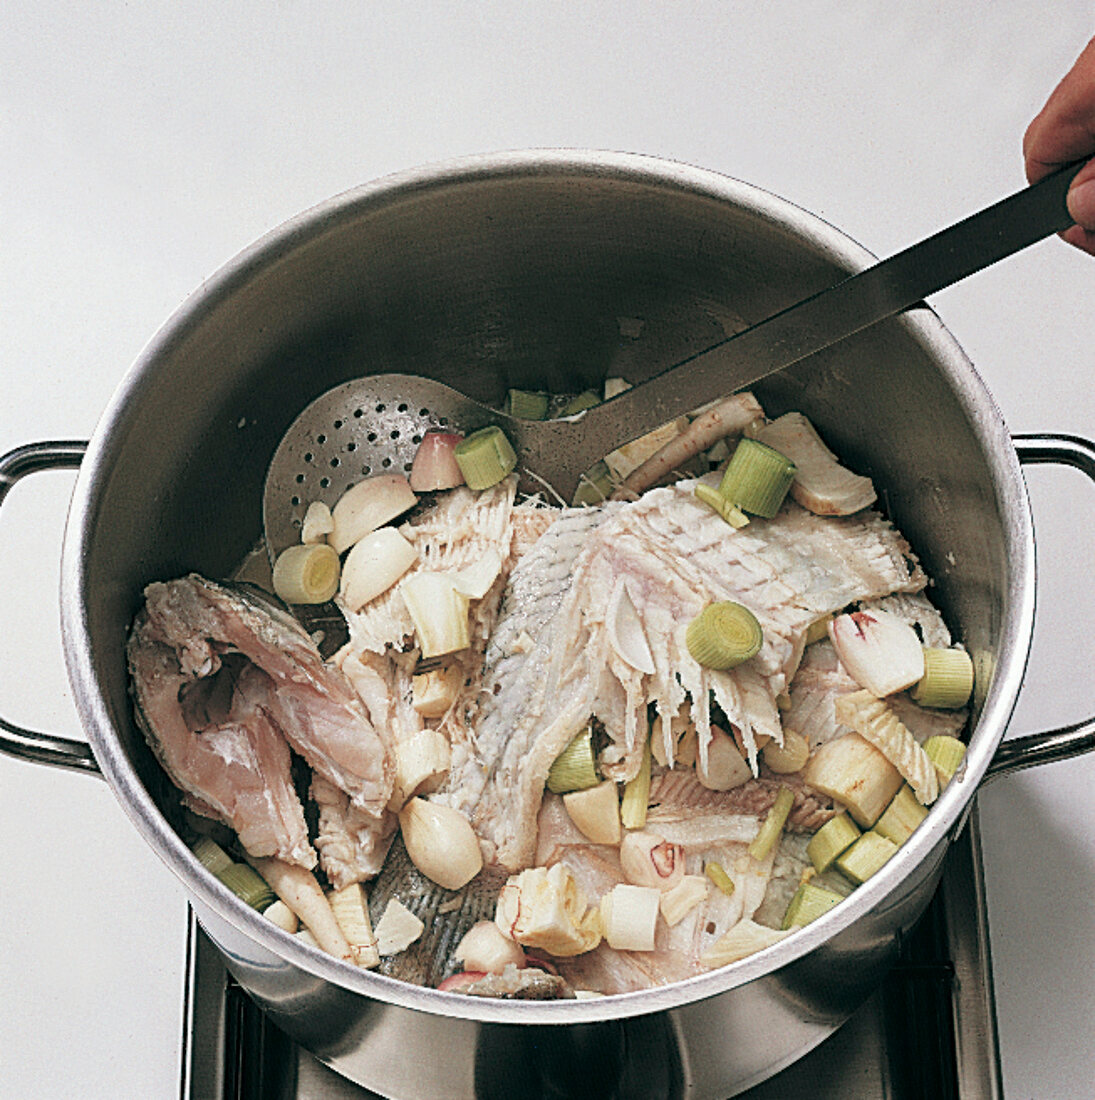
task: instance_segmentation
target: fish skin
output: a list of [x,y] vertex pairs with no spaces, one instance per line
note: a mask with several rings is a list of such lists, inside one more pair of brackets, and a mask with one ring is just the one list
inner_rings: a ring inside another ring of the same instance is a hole
[[[776,697],[785,692],[801,658],[806,628],[815,620],[852,602],[922,589],[927,580],[901,535],[878,513],[869,511],[846,517],[818,517],[789,501],[777,516],[735,531],[693,496],[692,481],[654,490],[588,524],[580,545],[561,543],[570,521],[561,518],[513,570],[495,634],[503,636],[526,634],[534,640],[531,651],[519,653],[488,647],[487,694],[476,736],[476,750],[452,775],[445,799],[468,814],[482,841],[485,857],[515,871],[529,865],[535,852],[535,822],[546,774],[556,755],[593,714],[603,723],[612,742],[599,760],[606,776],[623,781],[637,773],[646,734],[647,707],[653,705],[665,725],[688,701],[702,762],[710,739],[712,697],[740,733],[756,770],[756,735],[783,737]],[[743,603],[757,615],[765,635],[760,654],[740,668],[724,672],[701,668],[688,653],[684,635],[687,623],[709,603],[723,598]],[[626,577],[629,594],[650,644],[656,668],[654,675],[639,672],[611,647],[604,617],[619,577]],[[532,570],[544,571],[555,587],[513,598]]]
[[[226,769],[225,785],[211,790],[212,777],[187,777],[187,751],[208,754],[210,738],[196,731],[178,701],[180,692],[218,692],[217,673],[241,664],[243,671],[236,679],[237,707],[248,706],[271,730],[263,745],[290,744],[317,773],[346,793],[350,802],[382,828],[394,772],[385,744],[370,723],[363,706],[340,671],[325,665],[312,639],[288,613],[278,609],[269,596],[258,597],[245,588],[223,586],[193,573],[173,581],[150,584],[145,591],[145,604],[127,643],[132,688],[146,736],[176,782],[236,826],[242,838],[253,836],[254,823],[231,809],[232,780],[239,770]],[[306,842],[282,843],[277,856],[305,867],[315,866],[315,853]],[[276,750],[287,763],[288,747]],[[215,737],[225,740],[219,725]],[[253,851],[257,857],[276,853]],[[294,812],[293,830],[300,831]]]

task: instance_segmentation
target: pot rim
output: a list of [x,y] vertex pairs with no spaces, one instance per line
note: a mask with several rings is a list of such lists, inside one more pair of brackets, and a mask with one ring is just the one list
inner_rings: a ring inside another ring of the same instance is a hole
[[1004,525],[1009,620],[1003,625],[997,658],[990,684],[963,768],[941,795],[927,821],[885,866],[842,905],[778,943],[729,966],[662,987],[586,1001],[516,1003],[440,992],[351,967],[281,932],[201,869],[140,781],[121,748],[93,666],[86,610],[86,563],[94,538],[95,500],[110,475],[111,452],[146,387],[154,386],[156,362],[211,310],[268,265],[351,218],[425,192],[494,179],[558,176],[610,179],[684,192],[738,207],[789,228],[852,272],[871,264],[875,256],[825,220],[761,188],[708,169],[649,155],[582,149],[530,149],[466,156],[404,170],[343,192],[289,219],[240,252],[193,292],[155,334],[123,378],[96,427],[76,481],[62,548],[61,613],[65,661],[80,717],[105,778],[139,831],[181,881],[217,914],[287,963],[355,993],[422,1012],[483,1022],[537,1024],[587,1023],[635,1016],[681,1007],[747,984],[802,957],[851,926],[869,910],[884,905],[905,878],[939,843],[962,827],[968,807],[1004,733],[1018,696],[1033,632],[1035,586],[1033,526],[1024,478],[1003,417],[969,359],[935,313],[925,305],[906,312],[899,320],[945,369],[989,464]]

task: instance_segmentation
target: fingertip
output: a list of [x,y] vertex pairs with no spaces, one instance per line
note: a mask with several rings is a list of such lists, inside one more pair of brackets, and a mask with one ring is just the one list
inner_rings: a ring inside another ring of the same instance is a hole
[[1067,196],[1067,205],[1069,214],[1077,224],[1087,231],[1095,231],[1095,178],[1089,178],[1073,185]]

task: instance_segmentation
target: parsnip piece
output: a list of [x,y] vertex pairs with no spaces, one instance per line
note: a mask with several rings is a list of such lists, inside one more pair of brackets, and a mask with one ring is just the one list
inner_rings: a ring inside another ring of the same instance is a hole
[[522,945],[539,948],[555,956],[568,957],[593,950],[602,938],[600,913],[596,906],[591,907],[566,864],[556,863],[550,868],[532,868],[510,878],[500,892],[494,921],[502,933]]
[[297,916],[312,934],[320,947],[334,957],[353,962],[353,956],[348,942],[332,912],[329,901],[312,873],[306,869],[271,858],[248,857],[248,861],[268,883],[278,896]]
[[614,845],[620,843],[621,835],[620,808],[616,782],[607,780],[594,787],[564,794],[563,802],[569,816],[581,833],[594,843]]
[[866,828],[872,826],[904,782],[901,774],[879,750],[857,733],[850,733],[827,742],[816,749],[801,774],[808,785],[843,804],[857,823]]
[[417,795],[431,793],[439,787],[448,775],[451,763],[451,750],[448,740],[440,731],[426,727],[409,738],[396,742],[392,747],[395,760],[395,776],[392,793],[387,807],[396,812],[402,809],[408,800]]
[[465,649],[470,645],[469,598],[459,591],[450,575],[436,572],[421,571],[412,574],[401,581],[398,590],[415,626],[415,635],[423,657],[440,656]]
[[[685,420],[683,428],[667,434],[658,447],[648,453],[641,462],[622,472],[612,471],[625,480],[612,497],[624,499],[641,492],[696,455],[702,453],[724,437],[741,434],[747,427],[763,417],[763,410],[751,393],[738,393],[705,410],[690,424]],[[611,456],[606,456],[606,461],[612,469]]]
[[373,932],[361,883],[353,883],[339,890],[334,890],[328,895],[331,909],[350,946],[352,958],[356,965],[362,968],[370,968],[379,965],[379,955],[376,938]]
[[935,766],[924,750],[885,701],[877,698],[867,690],[838,696],[835,702],[835,713],[838,721],[850,727],[877,748],[909,783],[922,805],[930,805],[938,797],[939,785]]
[[776,419],[758,432],[756,438],[786,455],[797,467],[790,493],[800,505],[819,515],[848,515],[866,508],[877,499],[871,479],[853,473],[844,467],[824,443],[808,419],[801,412],[790,412]]
[[676,886],[662,894],[659,905],[662,915],[668,925],[672,927],[678,923],[707,896],[708,884],[707,878],[703,875],[685,875]]
[[425,927],[424,923],[400,902],[393,898],[388,903],[375,929],[378,954],[382,957],[388,957],[402,952],[420,937]]
[[790,931],[779,931],[760,925],[749,919],[743,919],[715,942],[701,957],[700,963],[709,968],[722,967],[777,943],[788,935]]
[[639,468],[663,448],[666,443],[677,438],[685,429],[688,423],[686,418],[680,417],[613,451],[606,455],[604,460],[613,476],[622,481]]
[[464,677],[464,673],[460,666],[455,663],[436,669],[412,677],[412,708],[425,718],[440,718],[446,714],[457,699]]
[[263,915],[278,927],[291,934],[295,934],[299,927],[299,921],[296,915],[284,902],[279,899],[263,911]]
[[700,783],[710,790],[725,791],[742,785],[752,778],[752,773],[748,764],[732,738],[717,727],[711,726],[711,740],[708,745],[706,769],[702,764],[702,757],[696,760],[696,774]]

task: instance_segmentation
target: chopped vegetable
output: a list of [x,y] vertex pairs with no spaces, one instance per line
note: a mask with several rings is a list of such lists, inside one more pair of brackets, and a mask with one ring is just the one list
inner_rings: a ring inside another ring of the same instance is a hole
[[611,947],[617,950],[640,951],[654,951],[656,923],[659,911],[660,893],[656,888],[622,883],[617,885],[600,900],[600,912],[605,939]]
[[935,767],[940,785],[945,787],[963,761],[966,750],[966,745],[956,738],[945,735],[935,735],[924,742],[923,750]]
[[659,904],[662,915],[668,925],[672,927],[678,923],[706,897],[708,886],[707,878],[702,875],[684,875],[678,884],[661,895]]
[[810,882],[801,884],[789,904],[781,925],[784,930],[807,925],[840,903],[844,899],[840,895]]
[[873,696],[870,692],[862,691],[838,696],[833,707],[838,721],[851,727],[879,750],[911,785],[920,801],[927,806],[938,797],[939,784],[934,766],[924,750],[886,702]]
[[742,785],[752,778],[752,771],[733,738],[728,735],[716,726],[711,726],[711,738],[707,747],[707,760],[705,766],[702,757],[696,758],[696,776],[700,783],[708,789],[721,791],[733,789]]
[[679,883],[684,876],[685,864],[685,853],[682,845],[673,843],[656,834],[640,830],[628,833],[622,840],[619,853],[621,867],[628,881],[634,885],[651,887],[663,891],[671,889]]
[[499,974],[510,964],[522,970],[527,964],[527,958],[521,946],[503,934],[493,921],[480,921],[473,925],[460,941],[454,953],[454,958],[461,962],[465,971]]
[[333,914],[328,900],[311,871],[273,858],[257,858],[248,856],[248,860],[288,907],[292,910],[311,933],[320,949],[337,958],[352,962],[352,951]]
[[301,532],[301,542],[307,544],[323,543],[334,528],[334,523],[331,510],[327,504],[321,501],[314,501],[309,504],[302,521]]
[[609,377],[604,380],[603,396],[606,401],[632,388],[632,384],[621,377]]
[[210,837],[202,836],[192,846],[193,853],[203,867],[215,876],[225,869],[233,864],[232,858],[214,841]]
[[438,718],[445,715],[456,700],[464,680],[464,673],[458,664],[454,663],[412,676],[412,708],[425,718]]
[[502,557],[496,549],[488,547],[472,563],[449,575],[457,591],[471,599],[479,599],[485,596],[502,570]]
[[390,588],[410,569],[417,559],[417,550],[395,527],[383,527],[366,535],[351,548],[342,567],[340,598],[347,610],[355,612]]
[[257,872],[246,864],[233,863],[217,872],[216,877],[232,892],[252,908],[262,911],[275,902],[275,893]]
[[478,840],[467,818],[457,810],[443,804],[428,802],[418,796],[409,800],[399,813],[399,823],[408,855],[420,872],[445,889],[456,890],[466,885],[482,869],[482,857]]
[[621,804],[621,819],[624,826],[629,829],[640,829],[644,827],[647,817],[651,779],[651,751],[648,737],[644,745],[639,771],[635,777],[626,783]]
[[755,615],[747,607],[732,601],[722,601],[709,605],[689,623],[686,634],[686,644],[690,654],[703,667],[720,670],[730,669],[752,658],[760,651],[763,641],[763,632]]
[[737,507],[726,497],[717,490],[699,481],[694,487],[694,494],[701,502],[709,506],[727,523],[735,529],[740,529],[749,523],[749,517]]
[[823,744],[815,750],[802,773],[803,778],[811,787],[843,804],[858,824],[864,828],[873,825],[903,783],[902,775],[881,752],[857,733],[850,733]]
[[602,938],[599,908],[590,906],[569,869],[561,862],[549,868],[537,867],[528,869],[510,878],[499,894],[495,922],[502,934],[527,947],[538,948],[554,956],[569,957],[592,950]]
[[874,831],[867,831],[852,846],[837,859],[836,865],[839,870],[856,884],[861,884],[877,872],[897,851],[898,847],[894,842]]
[[749,853],[755,860],[765,860],[777,843],[793,805],[793,793],[790,788],[781,787],[771,808],[766,816],[749,848]]
[[831,613],[811,622],[807,629],[804,638],[804,645],[808,646],[828,638],[828,625],[834,617]]
[[[676,439],[688,425],[687,419],[683,417],[663,425],[605,455],[604,461],[615,478],[622,482],[629,488],[630,475],[641,469],[670,442]],[[673,468],[674,463],[665,469],[665,473]]]
[[594,843],[614,845],[620,843],[621,825],[619,800],[615,781],[607,780],[591,788],[563,794],[563,802],[568,815],[581,833]]
[[430,431],[425,434],[415,453],[409,478],[410,488],[417,493],[422,493],[450,489],[464,484],[464,476],[455,458],[455,449],[463,438],[461,433]]
[[918,636],[912,627],[898,616],[886,611],[876,609],[837,616],[827,627],[840,661],[859,685],[877,697],[882,698],[915,684],[924,674],[924,652]]
[[789,774],[799,772],[809,760],[810,747],[806,738],[793,729],[784,729],[783,734],[783,744],[779,745],[774,740],[767,742],[762,751],[762,757],[767,767],[776,774]]
[[572,500],[572,506],[599,505],[610,497],[614,488],[612,476],[607,466],[602,460],[594,464],[581,478]]
[[334,527],[328,537],[328,541],[339,555],[369,533],[389,522],[413,506],[417,499],[406,477],[400,474],[383,474],[367,478],[346,491],[335,504],[332,514]]
[[415,795],[430,793],[438,788],[448,775],[451,764],[451,749],[448,739],[439,730],[426,727],[409,736],[396,741],[392,747],[395,766],[395,774],[392,792],[387,805],[389,809],[397,812]]
[[439,656],[465,649],[470,643],[470,628],[468,614],[469,598],[457,589],[450,574],[420,571],[404,578],[398,590],[414,623],[416,638],[424,658]]
[[282,900],[278,899],[263,911],[263,915],[275,925],[290,934],[295,934],[299,927],[299,921],[296,915]]
[[927,815],[928,811],[917,799],[911,787],[906,784],[902,786],[874,826],[873,830],[899,846],[903,844]]
[[548,393],[510,389],[507,394],[506,409],[510,416],[520,419],[541,421],[547,419],[550,397]]
[[559,794],[580,790],[596,786],[600,781],[597,771],[592,739],[593,735],[592,726],[588,725],[572,739],[551,765],[546,782],[547,788],[554,793]]
[[572,398],[563,406],[558,415],[562,417],[572,416],[595,406],[601,403],[601,396],[593,390],[586,390]]
[[454,454],[468,486],[474,490],[484,490],[503,480],[517,465],[516,455],[511,444],[501,429],[496,426],[489,426],[473,432],[457,445]]
[[376,938],[372,929],[361,883],[353,883],[328,895],[333,914],[349,945],[354,964],[362,968],[377,967],[380,958]]
[[820,515],[848,515],[866,508],[876,500],[876,494],[871,480],[853,473],[844,467],[824,443],[808,419],[801,412],[788,412],[757,432],[756,438],[785,455],[796,467],[790,491],[795,500],[804,507]]
[[741,438],[720,481],[719,492],[743,511],[766,518],[773,518],[782,506],[795,474],[795,466],[787,457],[772,447],[753,439]]
[[287,603],[300,605],[324,603],[332,598],[339,589],[340,565],[338,555],[332,547],[324,543],[294,545],[281,552],[276,559],[273,570],[273,585],[275,593]]
[[732,896],[736,888],[734,883],[721,864],[716,861],[706,861],[704,865],[704,872],[707,878],[726,896]]
[[974,684],[974,670],[971,658],[965,650],[956,648],[947,649],[923,647],[924,674],[910,692],[912,699],[921,706],[942,709],[960,709],[968,703]]
[[701,958],[701,963],[708,968],[722,967],[773,945],[789,935],[789,931],[775,930],[759,924],[750,919],[743,919],[736,924],[710,947]]
[[616,654],[626,663],[639,672],[652,675],[656,670],[654,661],[643,625],[628,591],[628,587],[624,579],[620,578],[615,585],[610,599],[606,622],[609,643]]
[[807,845],[807,855],[816,871],[821,874],[828,870],[839,856],[851,846],[860,836],[860,831],[846,813],[840,813],[829,820],[816,832]]
[[388,903],[375,928],[378,954],[383,958],[398,954],[405,950],[421,936],[425,928],[424,923],[397,899],[393,898]]
[[653,760],[663,767],[690,767],[696,762],[697,746],[697,737],[694,723],[687,717],[686,708],[669,723],[669,740],[672,746],[672,762],[667,757],[665,725],[660,715],[655,716],[652,723],[650,740]]

